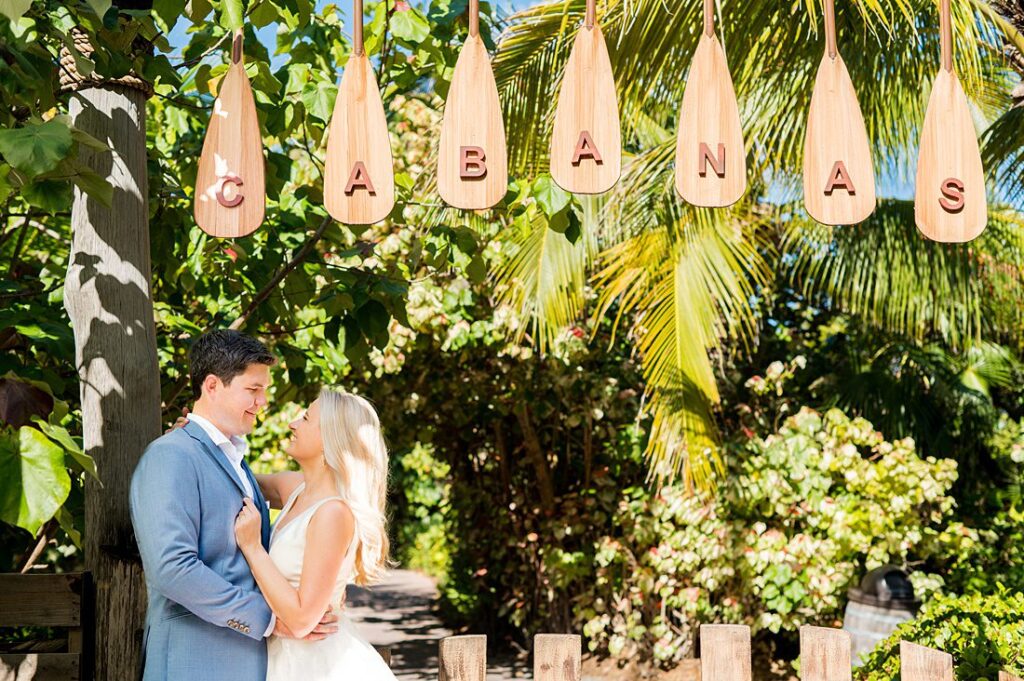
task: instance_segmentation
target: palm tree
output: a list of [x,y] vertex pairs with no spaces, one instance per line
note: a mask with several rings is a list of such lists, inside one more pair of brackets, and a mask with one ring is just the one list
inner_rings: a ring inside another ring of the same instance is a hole
[[[583,237],[572,244],[537,219],[514,237],[521,250],[495,277],[541,338],[550,338],[584,310],[585,286],[596,292],[596,315],[614,312],[634,340],[643,361],[652,425],[648,450],[652,479],[679,479],[702,488],[712,484],[720,468],[714,415],[719,402],[715,361],[757,343],[759,291],[782,281],[814,294],[827,294],[835,306],[863,315],[866,322],[918,341],[930,337],[956,348],[970,338],[1020,339],[1020,316],[1004,295],[1019,295],[1024,262],[1024,215],[1014,208],[1024,193],[996,180],[1009,171],[1024,178],[1020,112],[1010,95],[1017,78],[1001,51],[1005,45],[1024,48],[1024,35],[983,0],[959,0],[954,9],[957,68],[985,135],[985,157],[990,177],[991,224],[983,237],[965,246],[934,245],[916,234],[906,188],[916,161],[916,139],[939,56],[937,7],[933,0],[861,0],[838,3],[836,19],[839,45],[859,95],[884,198],[873,216],[860,226],[832,229],[816,224],[804,214],[799,189],[805,123],[816,69],[824,49],[818,0],[803,3],[719,0],[717,25],[730,62],[748,146],[749,193],[731,209],[705,210],[683,204],[672,192],[672,162],[677,113],[689,63],[701,31],[700,1],[671,4],[656,0],[608,0],[597,7],[617,79],[625,151],[623,175],[616,189],[604,197],[584,199]],[[545,3],[513,15],[499,42],[493,66],[505,109],[512,173],[533,177],[546,171],[548,142],[562,71],[585,8],[584,0]]]

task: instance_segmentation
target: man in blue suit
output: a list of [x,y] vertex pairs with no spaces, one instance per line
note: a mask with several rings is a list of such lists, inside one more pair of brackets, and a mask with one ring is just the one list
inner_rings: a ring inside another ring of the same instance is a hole
[[[141,555],[148,589],[148,606],[143,647],[143,681],[264,681],[266,674],[266,638],[274,633],[287,636],[290,632],[278,625],[235,542],[234,523],[246,497],[254,499],[262,515],[262,542],[269,545],[270,521],[267,502],[245,460],[247,445],[243,437],[253,429],[258,412],[265,407],[271,367],[277,360],[260,342],[236,331],[221,330],[204,335],[195,342],[190,353],[190,371],[195,402],[188,424],[155,440],[147,448],[134,473],[130,493],[131,516]],[[329,613],[309,638],[318,639],[336,631],[335,617]]]

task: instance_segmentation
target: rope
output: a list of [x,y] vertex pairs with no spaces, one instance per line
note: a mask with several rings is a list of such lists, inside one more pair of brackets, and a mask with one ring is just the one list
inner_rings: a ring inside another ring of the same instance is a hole
[[[90,87],[109,87],[113,85],[121,85],[142,91],[148,97],[153,95],[152,85],[134,73],[130,73],[118,78],[109,78],[92,73],[87,76],[80,73],[77,68],[75,57],[66,45],[61,48],[59,61],[61,66],[59,75],[61,91],[75,91]],[[95,51],[90,41],[88,34],[77,28],[72,28],[72,36],[75,50],[83,56],[88,57]]]

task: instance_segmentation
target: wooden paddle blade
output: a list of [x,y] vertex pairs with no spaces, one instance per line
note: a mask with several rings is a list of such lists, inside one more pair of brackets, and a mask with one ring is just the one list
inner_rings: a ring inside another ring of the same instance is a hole
[[239,62],[231,66],[223,79],[214,106],[198,167],[194,205],[194,216],[199,227],[212,236],[230,238],[248,235],[258,228],[263,221],[265,209],[265,173],[262,141],[252,92],[243,64]]
[[863,221],[874,211],[876,200],[872,159],[866,129],[854,88],[843,59],[837,54],[834,60],[826,54],[819,65],[808,118],[804,152],[804,199],[808,215],[826,225],[851,225]]
[[745,147],[735,94],[724,51],[716,36],[703,33],[701,37],[692,62],[682,102],[676,152],[675,185],[680,197],[693,205],[709,207],[726,207],[741,199],[746,187]]
[[498,93],[486,48],[479,36],[469,36],[459,55],[445,106],[438,161],[438,190],[443,200],[453,207],[476,210],[490,208],[503,198],[507,190],[508,180],[505,136]]
[[950,243],[970,241],[980,235],[987,223],[986,187],[976,134],[967,100],[955,72],[941,69],[934,83],[922,130],[916,179],[915,220],[918,228],[928,239]]
[[393,209],[395,202],[393,163],[388,130],[384,111],[373,69],[367,55],[351,56],[343,73],[330,125],[326,156],[325,183],[325,204],[330,215],[340,222],[348,224],[371,224],[387,217]]
[[595,25],[590,29],[582,26],[576,36],[563,79],[554,121],[550,160],[550,172],[556,183],[567,191],[582,194],[598,194],[609,190],[619,178],[621,170],[621,136],[614,78],[604,38],[599,26]]

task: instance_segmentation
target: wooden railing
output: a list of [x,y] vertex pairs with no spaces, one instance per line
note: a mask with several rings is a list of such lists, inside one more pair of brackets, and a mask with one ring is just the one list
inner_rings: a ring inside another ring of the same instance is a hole
[[[89,638],[93,613],[91,583],[88,573],[52,575],[0,575],[0,627],[46,627],[66,630],[49,640],[25,642],[0,650],[0,679],[31,679],[35,681],[92,681]],[[747,625],[701,625],[700,630],[700,659],[693,662],[694,674],[701,681],[752,681],[751,636]],[[840,629],[805,626],[800,631],[801,681],[852,681],[850,634]],[[582,637],[569,634],[537,634],[533,648],[534,681],[579,681],[582,676]],[[460,635],[440,639],[438,654],[438,681],[485,681],[487,668],[487,637],[482,635]],[[953,658],[947,653],[904,641],[900,646],[901,681],[954,681]],[[388,664],[395,648],[377,647]],[[998,681],[1024,681],[1003,671]]]
[[[700,630],[700,658],[696,662],[694,676],[701,681],[752,681],[751,639],[749,627],[742,625],[701,625]],[[840,629],[806,626],[800,630],[800,677],[802,681],[852,681],[851,639],[849,633]],[[581,659],[581,638],[575,635],[540,634],[535,637],[534,654],[534,681],[578,681],[582,678]],[[439,681],[486,681],[486,636],[470,635],[449,637],[441,640],[439,650]],[[901,681],[954,681],[952,656],[944,652],[904,641],[900,645]],[[1001,671],[999,681],[1021,681],[1023,680]]]

